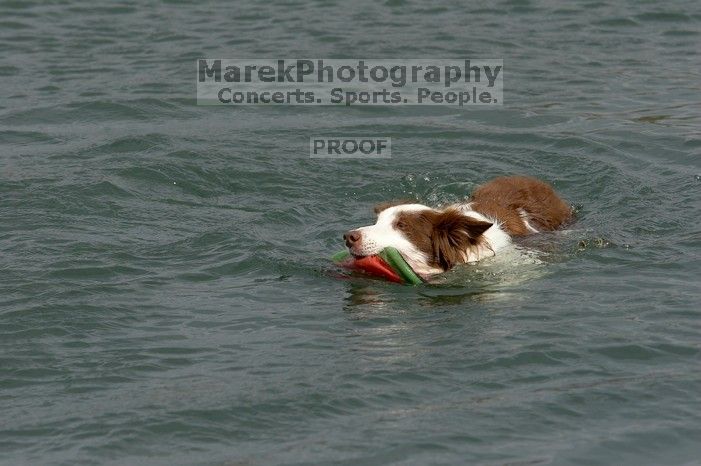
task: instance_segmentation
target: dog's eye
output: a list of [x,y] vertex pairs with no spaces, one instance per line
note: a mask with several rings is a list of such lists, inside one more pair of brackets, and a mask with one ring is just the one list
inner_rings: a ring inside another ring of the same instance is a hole
[[396,228],[400,229],[401,230],[405,229],[407,225],[403,222],[402,221],[398,221],[397,223],[396,221]]

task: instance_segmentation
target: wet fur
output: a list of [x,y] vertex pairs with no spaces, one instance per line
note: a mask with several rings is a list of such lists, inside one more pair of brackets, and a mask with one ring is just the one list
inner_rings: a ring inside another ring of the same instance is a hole
[[455,204],[443,209],[436,209],[408,201],[392,201],[379,204],[374,208],[378,218],[376,224],[350,231],[361,234],[362,239],[348,247],[353,255],[372,255],[389,246],[396,247],[418,274],[429,275],[449,270],[457,264],[479,260],[495,255],[498,250],[508,245],[512,237],[521,236],[557,229],[571,219],[571,208],[554,191],[549,185],[535,178],[519,176],[497,178],[477,188],[465,203]]

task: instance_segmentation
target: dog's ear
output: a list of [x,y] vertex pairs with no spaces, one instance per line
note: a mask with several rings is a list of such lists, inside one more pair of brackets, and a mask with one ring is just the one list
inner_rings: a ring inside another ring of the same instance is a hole
[[374,208],[374,213],[377,215],[388,208],[393,207],[398,205],[409,204],[413,204],[417,202],[415,200],[405,199],[399,199],[401,200],[396,200],[384,202],[377,204]]
[[464,261],[466,252],[469,248],[478,242],[480,236],[494,224],[474,219],[466,216],[456,209],[449,209],[440,213],[433,221],[432,241],[434,261],[445,270],[449,270],[456,264]]

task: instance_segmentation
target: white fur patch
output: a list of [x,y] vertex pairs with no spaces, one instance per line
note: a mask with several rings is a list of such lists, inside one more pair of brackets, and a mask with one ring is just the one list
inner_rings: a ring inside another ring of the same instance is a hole
[[527,212],[522,208],[518,208],[517,211],[526,228],[531,232],[533,233],[537,233],[540,232],[529,223],[529,216]]

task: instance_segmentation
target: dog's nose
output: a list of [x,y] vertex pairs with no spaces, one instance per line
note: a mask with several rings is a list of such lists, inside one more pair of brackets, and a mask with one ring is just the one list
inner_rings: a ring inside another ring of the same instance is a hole
[[356,230],[351,230],[344,234],[343,238],[345,241],[346,246],[350,248],[351,247],[356,243],[360,241],[362,237],[360,231]]

